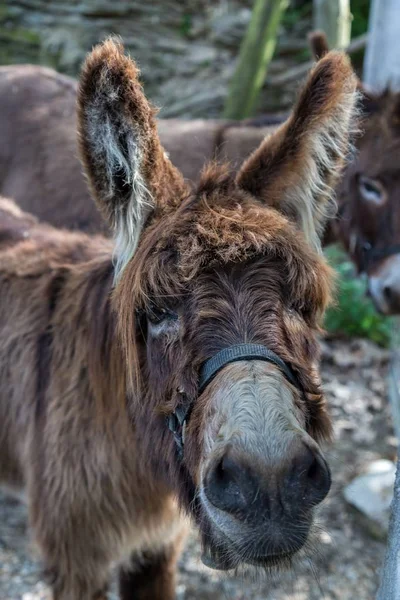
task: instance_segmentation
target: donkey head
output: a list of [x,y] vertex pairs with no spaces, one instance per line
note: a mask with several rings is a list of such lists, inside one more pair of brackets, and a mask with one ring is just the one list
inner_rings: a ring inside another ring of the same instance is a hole
[[[382,94],[373,94],[358,80],[357,85],[361,94],[362,124],[363,135],[357,140],[357,155],[345,171],[337,189],[339,209],[339,217],[334,225],[334,237],[341,239],[359,271],[368,274],[368,289],[377,309],[384,314],[400,314],[400,172],[398,164],[398,154],[400,150],[400,93],[387,91]],[[310,37],[310,45],[315,58],[323,57],[329,50],[325,33],[316,31]]]
[[337,190],[341,216],[340,233],[346,247],[358,268],[368,275],[368,287],[369,293],[377,309],[384,314],[400,314],[400,171],[397,158],[400,150],[400,93],[387,92],[382,95],[374,97],[364,92],[362,105],[364,134],[359,140],[357,158],[346,170],[344,178]]
[[356,81],[345,55],[331,52],[313,70],[288,121],[273,136],[265,140],[234,177],[227,167],[212,165],[206,169],[196,190],[189,189],[164,153],[157,136],[155,114],[143,95],[136,68],[117,42],[107,41],[89,55],[80,80],[79,109],[82,156],[92,191],[106,219],[116,230],[116,285],[113,298],[130,378],[130,407],[146,465],[161,478],[166,478],[188,511],[196,518],[204,541],[206,562],[223,570],[250,563],[264,567],[286,560],[305,544],[312,523],[313,509],[328,494],[331,474],[317,442],[329,438],[331,430],[316,368],[318,324],[329,298],[331,274],[319,252],[319,237],[329,210],[331,191],[347,151],[350,125],[354,111]]

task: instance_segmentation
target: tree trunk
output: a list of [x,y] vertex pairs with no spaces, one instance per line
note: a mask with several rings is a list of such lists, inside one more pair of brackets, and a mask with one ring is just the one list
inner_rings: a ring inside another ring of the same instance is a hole
[[399,42],[400,24],[400,4],[399,0],[372,0],[369,25],[369,42],[367,48],[364,66],[364,80],[367,85],[377,91],[382,91],[388,87],[396,91],[400,91],[400,46]]
[[327,36],[330,49],[337,48],[343,49],[348,46],[350,41],[351,23],[350,0],[314,0],[313,14],[314,28],[325,32]]
[[255,0],[252,17],[240,50],[237,66],[232,79],[224,111],[224,117],[231,119],[239,119],[251,116],[258,96],[266,76],[267,70],[275,49],[278,28],[281,17],[288,4],[288,0]]

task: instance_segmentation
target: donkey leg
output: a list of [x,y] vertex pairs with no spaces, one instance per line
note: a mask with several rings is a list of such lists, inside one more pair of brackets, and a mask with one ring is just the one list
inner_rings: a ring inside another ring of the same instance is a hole
[[51,588],[53,600],[107,600],[107,593],[108,585],[99,582],[97,578],[89,582],[85,577],[83,578],[75,575],[71,579],[71,575],[62,574],[59,570],[53,568],[46,571],[46,578]]
[[174,600],[175,594],[176,565],[181,547],[181,542],[180,542],[154,552],[145,552],[138,559],[137,555],[133,555],[129,565],[121,568],[119,575],[119,592],[121,600]]

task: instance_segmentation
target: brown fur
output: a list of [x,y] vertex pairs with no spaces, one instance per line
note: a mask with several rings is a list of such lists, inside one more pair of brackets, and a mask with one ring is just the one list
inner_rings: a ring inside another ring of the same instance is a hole
[[327,38],[324,32],[319,30],[315,30],[309,34],[308,38],[310,47],[315,60],[318,60],[324,56],[329,52],[329,48]]
[[[79,127],[84,166],[101,212],[115,229],[116,239],[137,245],[134,255],[119,256],[119,278],[113,290],[112,243],[102,237],[64,231],[40,224],[6,200],[0,200],[0,287],[0,476],[8,485],[26,487],[31,524],[50,574],[55,600],[91,600],[104,596],[111,561],[124,562],[120,578],[121,598],[173,599],[175,564],[183,532],[175,501],[197,520],[206,548],[221,553],[222,542],[200,498],[204,468],[212,453],[207,449],[219,429],[215,421],[224,417],[215,398],[228,384],[239,385],[249,367],[243,362],[225,369],[198,399],[198,366],[222,347],[242,341],[263,343],[293,365],[305,395],[288,384],[274,366],[258,364],[257,375],[290,404],[289,415],[313,452],[321,454],[316,441],[329,438],[331,429],[316,369],[318,324],[330,296],[330,271],[307,235],[330,201],[322,183],[331,176],[319,168],[311,138],[323,135],[325,147],[346,145],[354,112],[355,80],[346,58],[333,52],[314,68],[290,121],[254,155],[261,164],[273,153],[280,157],[279,142],[290,154],[299,177],[292,180],[292,194],[301,189],[304,202],[287,210],[286,163],[273,169],[267,182],[251,157],[236,177],[227,167],[209,166],[193,193],[166,157],[156,134],[154,111],[144,98],[134,63],[124,56],[122,45],[111,40],[94,49],[83,68],[79,94]],[[280,458],[267,465],[263,454],[253,460],[265,486],[271,480],[279,481],[296,458],[300,442],[290,427],[280,432],[276,418],[269,436],[262,436],[262,443],[272,443]],[[251,545],[231,547],[230,567],[248,562],[266,567],[276,563],[262,527],[251,533]],[[312,508],[291,499],[291,519],[284,536],[285,558],[295,552],[300,531],[305,540],[312,520]],[[173,437],[164,418],[181,401],[195,403],[186,431],[183,462],[178,457]],[[305,189],[303,163],[311,164],[324,192],[317,197],[313,177],[307,173],[309,189]],[[338,110],[346,127],[332,129]],[[145,218],[138,218],[143,193],[146,197]],[[331,156],[336,170],[341,167],[341,155]],[[268,522],[262,502],[259,517]]]
[[15,200],[25,210],[54,225],[94,232],[107,231],[89,196],[78,158],[76,138],[76,95],[77,85],[75,81],[48,68],[30,65],[0,67],[0,112],[1,116],[0,153],[0,193]]

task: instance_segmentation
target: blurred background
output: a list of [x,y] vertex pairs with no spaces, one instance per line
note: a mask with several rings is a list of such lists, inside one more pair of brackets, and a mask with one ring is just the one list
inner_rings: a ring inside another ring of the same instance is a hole
[[[76,79],[84,57],[93,45],[113,33],[121,36],[127,49],[140,65],[146,93],[160,109],[160,118],[217,118],[238,119],[285,113],[290,109],[298,89],[314,59],[307,34],[316,29],[324,30],[330,47],[347,49],[358,75],[372,92],[381,95],[388,86],[394,89],[400,62],[381,40],[400,30],[400,11],[395,9],[396,0],[212,0],[7,0],[0,3],[0,65],[31,63],[49,66]],[[181,561],[178,600],[201,599],[306,600],[311,599],[370,600],[376,596],[387,541],[389,507],[392,495],[398,434],[394,428],[398,398],[398,350],[400,339],[397,317],[381,314],[368,296],[366,277],[340,244],[332,244],[324,251],[337,272],[337,303],[328,312],[325,323],[326,333],[321,340],[323,381],[335,427],[336,440],[330,452],[334,485],[321,513],[318,549],[310,548],[310,556],[300,560],[295,570],[265,582],[223,579],[200,564],[196,536],[192,537]],[[22,506],[0,495],[0,600],[48,600],[50,594],[40,574],[40,563],[27,542],[26,515]]]

